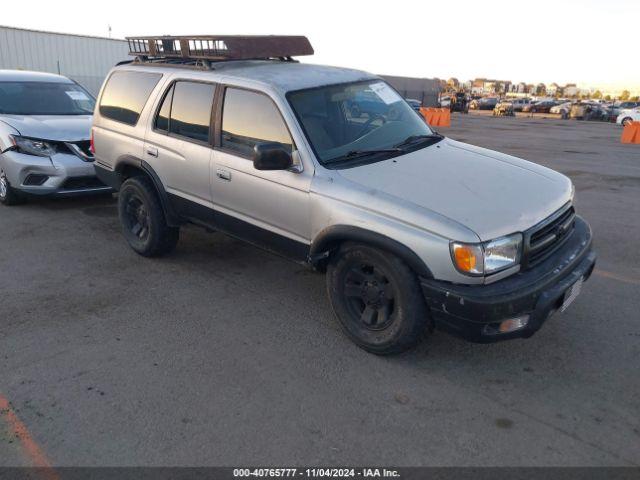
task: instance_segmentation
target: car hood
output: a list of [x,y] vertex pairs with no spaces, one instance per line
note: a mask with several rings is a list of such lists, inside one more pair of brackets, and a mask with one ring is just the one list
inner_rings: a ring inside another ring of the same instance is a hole
[[18,131],[21,136],[47,140],[62,141],[77,141],[89,139],[92,120],[92,115],[66,115],[46,116],[0,115],[0,120],[6,123]]
[[526,230],[547,217],[571,200],[572,182],[564,175],[536,164],[508,155],[444,138],[437,144],[399,157],[363,166],[338,171],[343,178],[361,185],[402,199],[445,216],[473,230],[481,240],[489,240],[511,233]]

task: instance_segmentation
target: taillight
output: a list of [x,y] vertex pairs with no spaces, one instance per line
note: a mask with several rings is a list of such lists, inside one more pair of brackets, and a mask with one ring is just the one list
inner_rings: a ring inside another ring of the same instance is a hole
[[95,155],[94,136],[94,131],[92,127],[90,135],[90,144],[89,149],[92,154]]

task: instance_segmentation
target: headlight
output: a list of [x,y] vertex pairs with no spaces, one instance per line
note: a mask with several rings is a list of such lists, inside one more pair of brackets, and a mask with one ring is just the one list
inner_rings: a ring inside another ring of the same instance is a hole
[[520,260],[522,245],[522,234],[518,233],[503,237],[483,243],[471,244],[456,242],[451,242],[451,254],[453,262],[457,269],[462,273],[472,276],[478,276],[492,274],[518,264]]
[[44,140],[35,139],[12,135],[10,136],[16,149],[22,153],[33,155],[48,157],[56,153],[55,145]]

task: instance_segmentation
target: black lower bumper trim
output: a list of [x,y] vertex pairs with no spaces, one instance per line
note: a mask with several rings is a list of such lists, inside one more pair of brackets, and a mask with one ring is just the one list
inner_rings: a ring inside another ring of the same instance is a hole
[[[492,284],[482,285],[460,285],[429,279],[422,279],[422,287],[436,327],[475,342],[487,343],[514,338],[529,337],[537,331],[548,317],[562,305],[566,292],[573,284],[581,279],[586,282],[593,270],[596,260],[596,254],[592,249],[592,237],[590,228],[580,217],[576,217],[575,230],[563,246],[551,256],[534,268],[516,274]],[[485,326],[524,315],[529,315],[528,323],[524,328],[512,332],[497,334],[485,334]]]

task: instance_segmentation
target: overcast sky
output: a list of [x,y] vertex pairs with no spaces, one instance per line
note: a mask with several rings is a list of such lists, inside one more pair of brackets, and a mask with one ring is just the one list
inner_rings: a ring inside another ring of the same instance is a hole
[[380,74],[467,79],[485,77],[532,83],[575,82],[582,86],[640,91],[640,62],[638,54],[638,32],[640,28],[640,0],[532,0],[525,2],[513,0],[433,2],[424,0],[389,0],[383,1],[325,0],[315,1],[293,0],[193,0],[164,2],[110,0],[106,1],[67,0],[45,1],[22,0],[5,6],[5,15],[0,23],[10,22],[10,26],[72,33],[107,36],[111,24],[113,37],[162,34],[303,34],[309,37],[317,54],[303,61],[358,68]]

